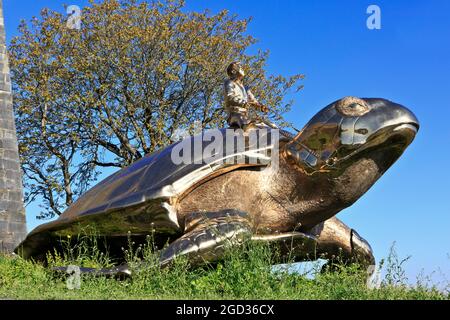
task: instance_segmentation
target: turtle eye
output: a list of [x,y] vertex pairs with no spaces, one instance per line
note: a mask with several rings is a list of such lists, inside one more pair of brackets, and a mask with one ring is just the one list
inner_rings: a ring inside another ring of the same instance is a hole
[[336,102],[335,107],[337,111],[341,114],[345,116],[361,116],[365,114],[370,111],[370,106],[362,99],[354,97],[346,97]]
[[356,129],[355,132],[362,135],[366,135],[368,133],[368,129],[364,128],[359,128],[361,129]]

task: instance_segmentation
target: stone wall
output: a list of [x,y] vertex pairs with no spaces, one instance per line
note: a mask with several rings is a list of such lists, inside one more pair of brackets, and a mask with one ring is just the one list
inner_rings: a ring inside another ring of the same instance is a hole
[[11,84],[8,60],[5,33],[3,10],[3,2],[0,0],[0,251],[10,252],[24,239],[26,232],[25,212],[23,202],[22,172],[20,167],[15,124],[14,120],[11,89]]

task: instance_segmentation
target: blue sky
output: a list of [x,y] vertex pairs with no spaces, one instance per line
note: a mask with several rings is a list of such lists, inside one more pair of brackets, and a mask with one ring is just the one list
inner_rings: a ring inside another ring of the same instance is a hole
[[[383,97],[407,106],[416,114],[421,123],[421,129],[416,139],[405,153],[365,196],[352,206],[339,214],[341,219],[356,230],[372,244],[377,260],[386,256],[393,241],[400,256],[413,255],[406,265],[407,275],[413,280],[423,268],[426,274],[439,270],[450,277],[450,141],[450,18],[450,0],[415,1],[398,0],[394,1],[359,1],[355,0],[339,1],[249,1],[187,0],[187,10],[201,10],[208,8],[214,12],[226,8],[242,17],[254,17],[247,31],[260,41],[253,49],[269,49],[271,53],[267,71],[287,75],[298,73],[305,73],[304,89],[297,97],[294,109],[286,117],[299,129],[321,108],[342,96]],[[45,6],[63,12],[63,4],[86,5],[85,0],[3,0],[8,40],[15,35],[20,19],[29,19]],[[381,30],[369,30],[366,26],[367,6],[377,4],[381,10]],[[38,203],[27,207],[28,228],[31,229],[42,222],[35,219]]]

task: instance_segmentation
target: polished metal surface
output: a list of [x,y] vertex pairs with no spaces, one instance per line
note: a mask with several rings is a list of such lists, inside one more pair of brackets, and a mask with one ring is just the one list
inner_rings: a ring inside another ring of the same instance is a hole
[[[354,161],[357,154],[363,154],[363,152],[371,152],[371,148],[379,148],[383,146],[397,152],[397,158],[412,141],[419,127],[419,122],[413,113],[404,107],[384,99],[358,99],[363,101],[359,104],[345,97],[346,105],[340,100],[335,102],[326,107],[313,117],[297,137],[287,147],[287,154],[305,173],[312,174],[327,171],[336,172],[341,171],[351,164],[348,160]],[[384,171],[390,166],[387,162]]]
[[243,68],[239,62],[232,62],[227,69],[227,73],[229,77],[224,84],[224,102],[225,106],[224,108],[228,115],[227,120],[229,127],[234,128],[241,128],[245,129],[252,121],[254,119],[249,119],[248,112],[250,108],[255,108],[264,112],[268,112],[268,108],[263,105],[258,101],[249,88],[245,87],[243,83],[243,79],[245,75]]
[[[298,261],[322,257],[333,259],[339,255],[346,261],[358,261],[365,265],[375,263],[369,243],[355,231],[334,217],[340,211],[356,202],[401,155],[414,138],[419,128],[418,120],[407,108],[384,99],[362,99],[347,97],[329,105],[316,114],[295,137],[287,134],[276,135],[267,126],[254,129],[230,131],[246,137],[257,130],[257,140],[247,139],[245,151],[238,151],[235,146],[222,149],[210,162],[198,155],[190,164],[174,163],[171,154],[184,143],[195,149],[195,136],[146,157],[102,181],[71,206],[58,220],[39,227],[32,232],[17,250],[24,257],[42,258],[47,250],[55,247],[60,236],[76,235],[87,226],[92,226],[112,244],[125,240],[128,230],[133,236],[142,237],[153,232],[158,233],[163,243],[169,241],[170,245],[161,252],[161,266],[168,266],[176,256],[186,255],[193,265],[215,261],[221,258],[225,244],[239,245],[244,238],[271,243],[277,247],[284,257],[293,256]],[[199,139],[201,151],[210,148],[208,139]],[[272,158],[267,154],[279,154],[276,167]],[[225,140],[228,131],[222,128],[221,133]],[[263,140],[269,142],[260,146]]]
[[[212,131],[223,139],[223,147],[213,159],[204,158],[205,152],[211,142],[204,137],[208,132],[178,142],[158,152],[146,156],[142,159],[106,178],[82,196],[74,203],[56,220],[39,226],[32,231],[16,250],[23,256],[37,258],[42,256],[42,251],[47,249],[53,242],[62,237],[83,233],[87,226],[102,236],[123,237],[130,231],[134,234],[146,234],[153,229],[160,233],[174,235],[183,232],[178,223],[177,214],[172,209],[172,204],[176,203],[178,198],[203,181],[224,173],[244,167],[263,167],[270,163],[270,152],[277,144],[278,134],[275,138],[270,129],[264,127],[257,131],[256,139],[249,139],[248,133],[226,129]],[[174,152],[186,147],[192,151],[192,157],[188,163],[174,164],[172,157]],[[239,145],[226,143],[230,139],[237,139],[245,138],[245,150],[238,150]],[[194,152],[197,148],[201,152]]]

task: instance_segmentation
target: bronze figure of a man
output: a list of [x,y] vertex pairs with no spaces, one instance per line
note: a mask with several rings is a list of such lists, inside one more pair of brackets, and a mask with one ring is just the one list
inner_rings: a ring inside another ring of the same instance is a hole
[[264,112],[268,112],[268,109],[258,101],[250,90],[244,86],[243,81],[245,74],[244,70],[239,62],[233,62],[228,66],[227,71],[229,78],[225,82],[224,88],[225,110],[228,116],[227,121],[230,128],[241,128],[245,130],[251,122],[248,116],[249,107],[255,108]]

